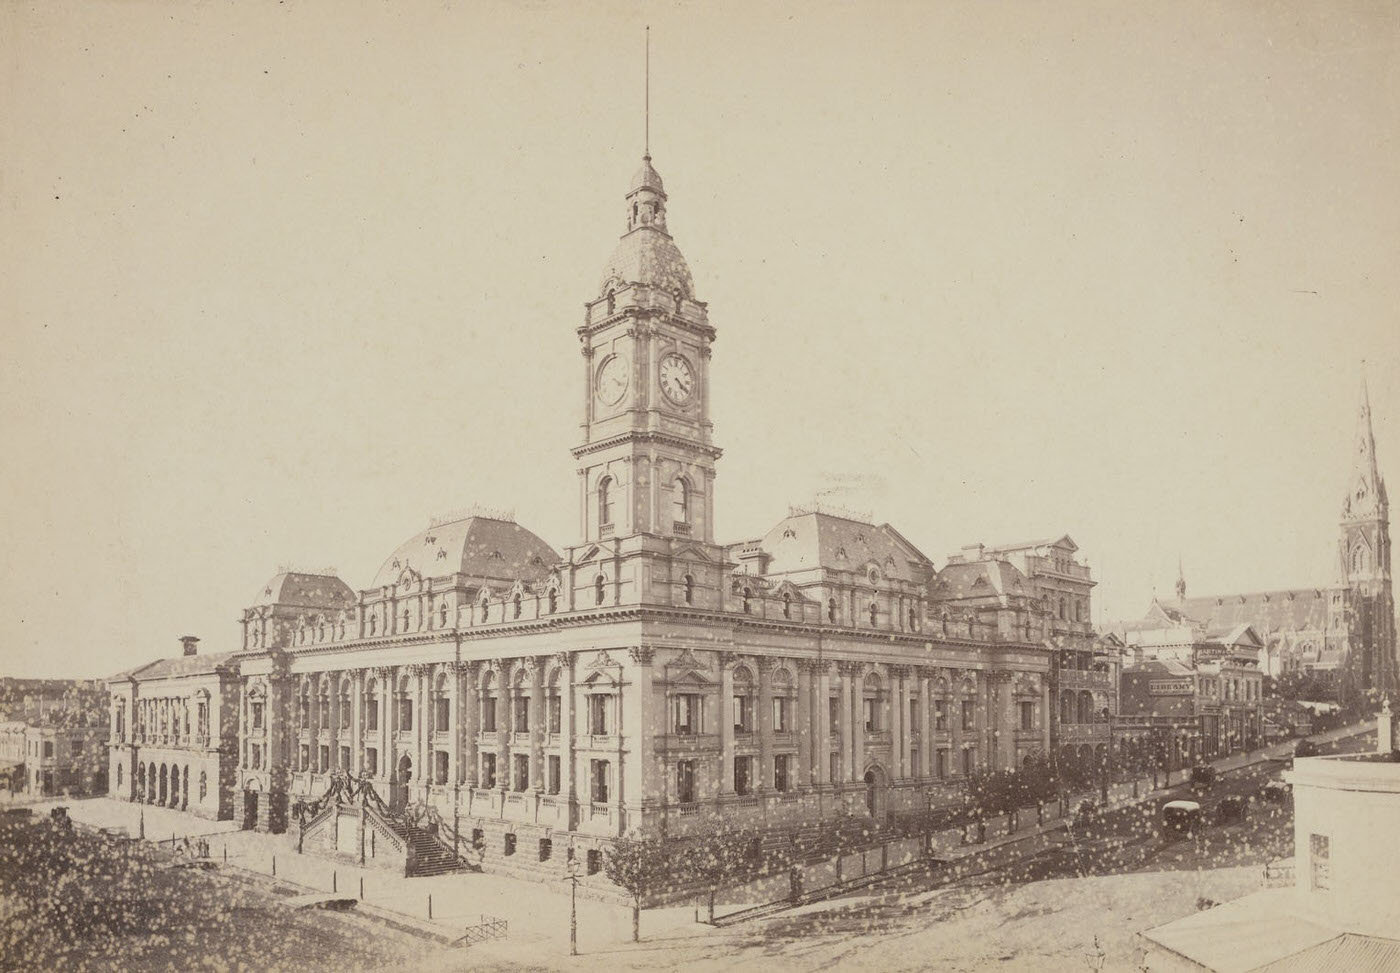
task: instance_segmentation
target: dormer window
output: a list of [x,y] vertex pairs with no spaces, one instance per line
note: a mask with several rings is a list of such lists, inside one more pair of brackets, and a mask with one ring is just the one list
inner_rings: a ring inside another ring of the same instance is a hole
[[610,316],[615,313],[615,292],[611,289],[607,292],[606,299],[606,310],[608,315]]
[[783,604],[783,612],[784,618],[791,618],[791,596],[789,592],[784,591],[782,596]]
[[556,612],[558,608],[558,593],[556,589],[550,588],[547,593],[548,612],[552,614]]

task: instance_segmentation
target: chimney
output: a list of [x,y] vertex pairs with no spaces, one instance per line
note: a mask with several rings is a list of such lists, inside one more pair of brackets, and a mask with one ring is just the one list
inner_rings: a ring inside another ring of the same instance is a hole
[[184,656],[193,656],[197,654],[197,644],[200,638],[190,635],[180,637]]

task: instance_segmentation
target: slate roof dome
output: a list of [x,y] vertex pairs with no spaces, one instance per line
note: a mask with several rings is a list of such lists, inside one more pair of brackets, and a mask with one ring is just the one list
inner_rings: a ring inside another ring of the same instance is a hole
[[636,171],[629,188],[629,195],[639,189],[648,188],[664,195],[664,187],[660,175],[652,165],[650,155],[644,157],[642,166]]
[[307,608],[338,609],[352,607],[357,601],[356,593],[343,581],[334,575],[289,571],[277,573],[260,591],[252,602],[252,606],[274,605]]
[[634,283],[657,289],[669,295],[694,299],[693,281],[687,263],[666,228],[666,196],[661,178],[647,155],[634,176],[627,194],[626,232],[620,239],[603,270],[599,291],[601,295]]
[[511,583],[519,579],[534,583],[544,578],[563,560],[559,554],[534,533],[512,521],[483,516],[471,516],[449,522],[435,524],[405,541],[389,556],[376,574],[373,584],[375,588],[395,585],[410,571],[423,578],[434,578],[460,573],[473,578]]
[[638,283],[659,289],[669,294],[679,293],[685,298],[694,298],[693,278],[684,257],[670,236],[655,227],[642,226],[623,236],[619,241],[603,271],[599,293],[606,293],[610,285],[619,286],[631,283]]

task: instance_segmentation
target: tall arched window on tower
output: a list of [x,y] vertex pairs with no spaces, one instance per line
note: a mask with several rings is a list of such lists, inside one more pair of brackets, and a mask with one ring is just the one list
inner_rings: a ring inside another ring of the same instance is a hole
[[878,604],[873,601],[869,605],[869,611],[870,625],[873,627],[877,626],[878,622]]
[[1059,598],[1058,607],[1058,613],[1061,620],[1068,620],[1067,599],[1063,596]]
[[605,596],[605,579],[604,575],[600,573],[595,578],[595,600],[597,605],[603,605]]
[[607,305],[607,314],[611,315],[615,313],[615,292],[610,289],[607,293],[606,297]]
[[692,575],[688,574],[684,578],[684,591],[685,603],[689,605],[694,603],[694,579]]
[[673,488],[673,521],[679,525],[688,525],[690,521],[690,490],[686,478],[680,477],[675,482]]
[[598,488],[598,518],[600,526],[611,526],[613,522],[613,514],[611,493],[613,482],[610,477],[604,477],[600,482]]

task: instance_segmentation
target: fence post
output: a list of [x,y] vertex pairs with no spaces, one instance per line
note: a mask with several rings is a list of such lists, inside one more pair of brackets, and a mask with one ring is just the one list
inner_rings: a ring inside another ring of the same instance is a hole
[[337,871],[333,869],[332,878],[332,892],[337,894],[338,890],[338,878]]
[[271,860],[271,874],[274,878],[276,875],[276,857],[273,853]]
[[427,899],[427,919],[433,919],[432,910],[432,896],[430,892]]
[[364,878],[362,874],[359,878],[359,900],[364,901]]
[[223,848],[222,856],[224,864],[228,863],[227,862],[227,846],[225,841]]

